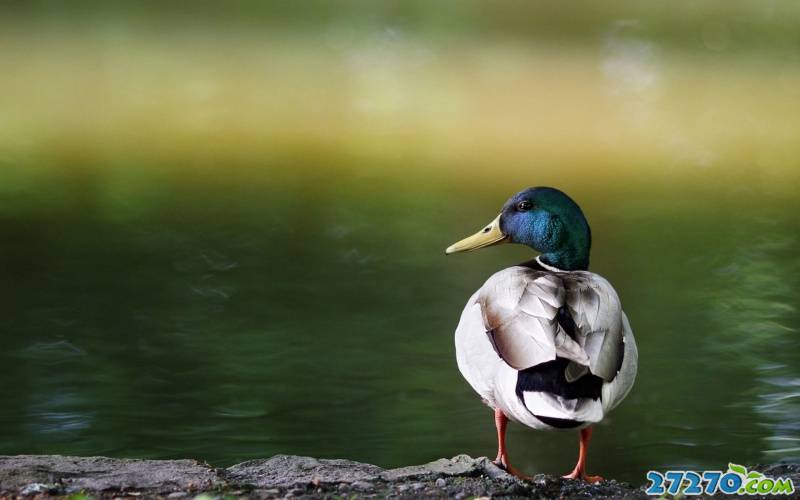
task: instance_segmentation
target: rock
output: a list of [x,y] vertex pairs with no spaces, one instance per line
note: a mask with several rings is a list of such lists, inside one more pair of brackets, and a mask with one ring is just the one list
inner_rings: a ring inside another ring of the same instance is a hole
[[779,464],[767,465],[755,465],[747,469],[758,471],[769,477],[784,477],[791,478],[795,484],[797,490],[797,485],[800,484],[800,465],[788,463],[777,463]]
[[364,481],[356,481],[352,483],[351,484],[352,488],[357,490],[366,491],[372,489],[372,483]]
[[24,496],[46,493],[50,491],[55,489],[55,486],[41,483],[32,483],[25,486],[19,493]]
[[[456,456],[451,459],[441,459],[422,465],[404,467],[386,471],[381,474],[381,478],[386,481],[393,481],[424,478],[429,479],[434,479],[440,477],[465,476],[478,476],[485,472],[487,467],[487,463],[492,463],[484,457],[475,459],[467,455],[461,454]],[[492,464],[497,470],[507,475],[506,473]]]
[[[356,496],[360,498],[454,498],[458,500],[469,498],[606,498],[645,499],[644,490],[611,480],[594,485],[540,474],[528,481],[522,481],[508,474],[485,457],[474,458],[464,455],[434,461],[423,465],[384,470],[377,466],[345,460],[331,460],[279,455],[267,460],[254,460],[221,471],[192,460],[163,461],[49,456],[0,457],[0,498],[19,496],[50,497],[78,491],[102,499],[138,497],[142,498],[165,497],[170,500],[193,497],[199,500],[211,500],[241,495],[256,498],[290,497],[308,499]],[[789,477],[800,485],[800,465],[779,464],[749,467],[771,476]]]
[[513,479],[515,478],[505,470],[497,465],[492,461],[484,458],[481,464],[484,473],[488,478],[495,479]]
[[21,455],[23,456],[0,456],[0,490],[19,490],[30,483],[59,483],[64,486],[66,491],[103,491],[146,490],[154,492],[171,492],[177,490],[198,490],[209,489],[221,483],[216,473],[208,466],[194,460],[152,460],[114,459],[103,457],[41,456]]
[[252,460],[230,467],[224,471],[223,476],[228,482],[241,486],[249,486],[258,488],[306,486],[314,481],[318,484],[337,483],[353,483],[359,481],[365,481],[369,482],[378,479],[382,469],[376,466],[347,460],[335,459],[319,459],[308,457],[281,455],[277,455],[267,460]]

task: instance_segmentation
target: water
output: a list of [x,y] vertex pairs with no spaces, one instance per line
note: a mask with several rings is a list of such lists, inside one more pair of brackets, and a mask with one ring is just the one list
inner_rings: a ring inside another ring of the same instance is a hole
[[[80,170],[3,193],[0,316],[3,339],[0,378],[0,454],[45,453],[160,458],[194,457],[220,466],[279,453],[348,458],[392,468],[462,453],[494,456],[493,417],[461,378],[454,362],[453,331],[466,298],[495,270],[527,258],[527,250],[508,246],[445,258],[443,248],[489,222],[507,196],[528,183],[454,183],[445,173],[428,177],[350,176],[319,168],[316,174],[284,174],[253,179],[151,173],[114,178]],[[796,348],[800,270],[796,253],[800,225],[793,201],[755,189],[621,185],[612,188],[571,181],[560,185],[583,204],[596,235],[591,267],[615,284],[636,334],[641,355],[638,381],[629,397],[596,431],[589,458],[592,471],[640,484],[646,470],[792,460],[800,458],[800,354]],[[566,473],[577,458],[577,433],[539,433],[512,425],[509,432],[510,457],[526,472]]]

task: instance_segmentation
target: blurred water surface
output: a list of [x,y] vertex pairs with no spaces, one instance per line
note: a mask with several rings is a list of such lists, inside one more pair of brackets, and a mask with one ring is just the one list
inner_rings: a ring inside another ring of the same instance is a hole
[[[800,398],[798,214],[800,110],[797,7],[787,2],[683,5],[676,13],[620,2],[607,12],[586,8],[574,17],[552,6],[518,12],[511,2],[497,2],[490,22],[476,3],[368,9],[304,12],[245,3],[242,11],[197,15],[168,11],[152,18],[150,8],[104,9],[89,1],[86,11],[64,13],[53,2],[7,12],[0,86],[0,327],[3,333],[0,379],[0,453],[51,453],[137,457],[196,457],[220,466],[279,453],[346,458],[396,467],[460,453],[494,454],[493,418],[457,373],[452,334],[466,299],[496,270],[531,257],[525,248],[501,247],[444,258],[443,248],[488,223],[509,195],[529,185],[554,185],[581,203],[593,228],[592,268],[615,284],[636,333],[642,361],[632,395],[597,430],[589,460],[602,475],[640,483],[647,469],[797,460],[800,456]],[[563,474],[573,465],[577,450],[575,433],[538,433],[512,426],[509,453],[523,470]]]
[[[489,220],[516,184],[475,191],[438,183],[406,186],[330,178],[316,184],[204,185],[185,181],[152,181],[162,194],[142,208],[109,216],[84,200],[51,211],[4,217],[2,324],[5,333],[0,380],[2,453],[60,453],[160,457],[195,456],[220,465],[279,452],[344,457],[391,466],[460,453],[492,454],[492,416],[460,378],[454,360],[452,333],[465,299],[496,269],[525,259],[527,251],[509,247],[444,258],[443,247]],[[598,430],[593,456],[601,457],[605,473],[635,481],[646,468],[677,465],[718,466],[728,460],[750,462],[797,456],[798,353],[794,346],[798,317],[797,218],[777,202],[757,200],[760,207],[742,211],[739,201],[676,192],[662,195],[636,191],[609,196],[604,190],[564,186],[584,204],[596,235],[592,267],[616,284],[640,341],[640,377],[630,398]],[[573,460],[575,435],[537,434],[513,428],[512,453],[527,469],[560,472]]]

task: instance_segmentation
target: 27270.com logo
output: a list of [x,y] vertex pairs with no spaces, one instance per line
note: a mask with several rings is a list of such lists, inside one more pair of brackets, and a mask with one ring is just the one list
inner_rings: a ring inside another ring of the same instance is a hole
[[721,494],[756,495],[790,495],[795,491],[792,479],[783,477],[773,478],[767,477],[758,471],[748,471],[745,466],[729,463],[728,471],[711,471],[671,470],[664,473],[656,471],[649,471],[646,476],[649,482],[645,494],[658,496],[666,494],[675,495],[681,493],[686,496],[704,494],[708,495]]

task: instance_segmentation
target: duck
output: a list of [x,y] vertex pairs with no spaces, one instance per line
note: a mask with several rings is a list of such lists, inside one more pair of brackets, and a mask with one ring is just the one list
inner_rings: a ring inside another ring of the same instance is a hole
[[635,381],[638,363],[638,351],[629,320],[623,311],[619,296],[608,280],[590,271],[591,229],[583,212],[575,201],[559,189],[541,186],[524,189],[507,200],[498,216],[478,232],[451,245],[445,251],[447,255],[509,243],[526,245],[538,254],[533,259],[495,273],[468,299],[455,331],[455,344],[458,369],[471,387],[493,411],[498,445],[494,463],[515,476],[527,478],[509,462],[505,437],[508,420],[536,430],[571,430],[580,433],[577,465],[563,478],[597,482],[604,478],[587,474],[586,463],[593,427],[604,419],[628,395]]

